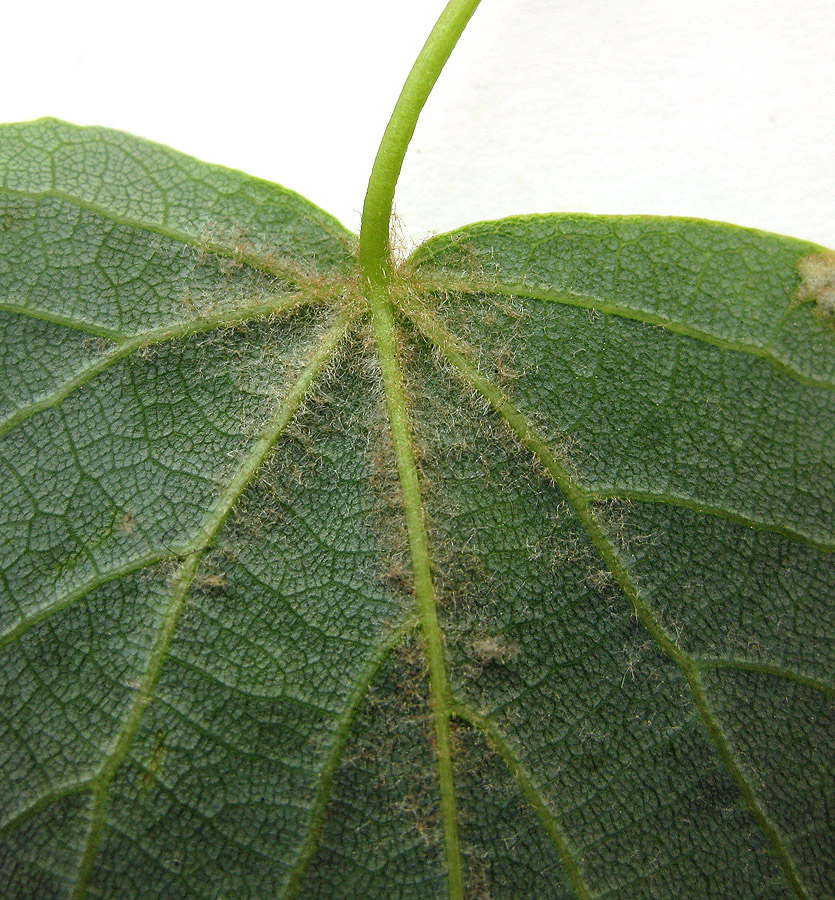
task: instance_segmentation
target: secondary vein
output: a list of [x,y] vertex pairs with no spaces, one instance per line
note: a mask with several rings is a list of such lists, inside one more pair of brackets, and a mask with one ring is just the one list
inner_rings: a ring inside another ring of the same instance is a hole
[[699,717],[708,734],[719,760],[735,784],[747,809],[764,836],[787,881],[798,900],[813,900],[801,880],[794,862],[777,828],[771,821],[731,748],[724,731],[712,713],[699,674],[699,664],[684,652],[666,631],[646,604],[612,543],[595,516],[590,498],[575,482],[568,470],[558,459],[524,416],[492,382],[481,374],[459,343],[429,311],[410,304],[404,304],[404,310],[424,336],[437,348],[468,385],[484,397],[526,448],[534,454],[560,489],[616,582],[628,600],[636,616],[657,646],[678,666],[688,687]]
[[212,314],[206,314],[184,321],[146,331],[120,343],[83,369],[69,380],[41,398],[20,408],[0,423],[0,439],[22,422],[41,411],[57,406],[73,392],[122,359],[137,351],[170,341],[221,328],[244,323],[251,320],[281,314],[305,303],[305,296],[293,293],[274,302],[245,305]]
[[388,655],[418,623],[416,619],[411,618],[395,629],[380,646],[375,648],[349,697],[337,724],[337,728],[323,767],[318,774],[316,797],[312,808],[306,833],[291,871],[281,900],[293,900],[302,886],[303,878],[317,847],[332,790],[334,777],[342,757],[349,733],[361,704],[374,678]]
[[20,809],[0,825],[0,840],[2,840],[32,817],[54,803],[71,796],[91,791],[92,784],[91,780],[86,779],[58,787],[39,797],[27,806]]
[[0,312],[18,315],[22,317],[45,322],[90,335],[103,338],[119,343],[127,340],[127,336],[120,331],[82,320],[75,319],[46,310],[27,307],[23,305],[6,302],[0,302]]
[[584,879],[577,859],[558,821],[545,802],[536,786],[496,726],[488,719],[455,700],[453,713],[480,730],[495,749],[518,784],[540,820],[541,824],[555,848],[578,900],[592,900],[592,895]]
[[590,310],[662,328],[666,330],[722,349],[748,354],[762,359],[784,374],[801,384],[829,391],[835,391],[835,383],[824,379],[805,375],[776,355],[769,347],[720,337],[709,332],[649,311],[631,308],[590,296],[569,291],[548,291],[521,283],[505,283],[486,280],[468,284],[459,277],[444,278],[443,273],[433,273],[432,280],[440,289],[457,290],[463,288],[481,290],[507,297],[522,297]]
[[[157,235],[214,255],[230,259],[266,274],[280,277],[291,274],[292,270],[278,262],[269,262],[255,254],[241,251],[239,247],[221,242],[208,240],[198,235],[160,223],[154,223],[122,215],[102,206],[67,192],[55,189],[32,191],[14,190],[0,186],[0,194],[34,200],[54,199],[84,210],[118,225]],[[347,231],[335,228],[317,219],[313,219],[302,213],[303,218],[321,227],[344,245],[347,253],[352,251],[351,243],[352,235]]]
[[173,554],[167,551],[155,551],[101,573],[97,573],[94,577],[72,589],[62,596],[23,619],[0,635],[0,649],[16,641],[26,632],[58,612],[66,608],[95,589],[111,581],[171,558]]
[[277,407],[261,434],[210,511],[195,542],[200,541],[183,562],[173,587],[170,599],[135,698],[112,750],[105,759],[93,783],[94,804],[86,844],[82,854],[72,900],[81,900],[86,894],[105,824],[110,784],[127,756],[144,714],[151,702],[181,614],[202,558],[240,497],[260,469],[275,444],[286,429],[313,383],[344,339],[357,315],[355,310],[344,311],[335,324],[322,338],[295,382]]
[[752,518],[718,506],[713,506],[692,498],[667,492],[655,492],[613,488],[589,490],[585,495],[591,500],[614,500],[637,501],[643,503],[655,503],[678,507],[714,517],[721,518],[753,529],[777,534],[821,552],[835,552],[835,540],[822,541],[800,530],[760,519]]
[[693,661],[699,670],[710,669],[720,669],[746,671],[773,676],[794,682],[805,687],[822,693],[835,699],[835,685],[824,680],[787,667],[759,661],[737,658],[705,657],[693,657]]

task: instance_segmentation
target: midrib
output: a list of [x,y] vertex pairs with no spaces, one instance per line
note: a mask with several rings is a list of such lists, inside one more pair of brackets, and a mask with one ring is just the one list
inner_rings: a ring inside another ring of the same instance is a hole
[[369,288],[369,302],[378,355],[384,386],[392,441],[400,485],[414,580],[415,604],[421,627],[429,675],[429,690],[437,757],[439,788],[450,900],[463,900],[464,893],[450,732],[451,696],[447,674],[442,633],[438,617],[421,492],[412,439],[406,392],[398,358],[392,307],[383,284],[371,284]]

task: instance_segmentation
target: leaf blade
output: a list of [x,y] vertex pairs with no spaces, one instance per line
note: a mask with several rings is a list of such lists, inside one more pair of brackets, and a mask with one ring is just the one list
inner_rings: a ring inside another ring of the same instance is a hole
[[[578,447],[573,465],[583,488],[598,495],[681,503],[776,528],[826,547],[832,546],[835,511],[830,485],[835,477],[835,410],[828,371],[835,358],[835,340],[828,324],[815,317],[808,303],[792,306],[800,279],[795,265],[810,249],[803,243],[738,229],[743,248],[755,243],[760,257],[771,260],[771,268],[760,265],[755,301],[752,287],[735,288],[735,271],[727,272],[722,298],[731,323],[710,336],[727,340],[750,308],[769,309],[780,322],[787,307],[804,317],[797,339],[807,339],[815,364],[786,358],[804,377],[801,381],[757,355],[623,317],[620,307],[640,308],[643,296],[691,296],[672,287],[668,268],[653,281],[628,275],[616,312],[600,313],[524,296],[504,301],[502,292],[492,293],[489,276],[477,281],[477,293],[458,298],[443,310],[451,328],[477,349],[478,366],[492,371],[511,370],[501,381],[519,407],[540,418],[548,438]],[[512,253],[518,227],[535,226],[542,242],[552,231],[561,243],[563,219],[570,231],[578,226],[576,216],[551,216],[498,222],[434,239],[415,259],[418,266],[446,266],[458,278],[467,276],[461,267],[473,256],[493,260],[498,280],[503,280],[502,258]],[[729,226],[674,220],[668,224],[677,240],[683,227],[691,240],[715,241],[718,228],[724,245],[736,232]],[[577,280],[602,257],[602,282],[611,283],[618,250],[614,244],[585,262]],[[529,239],[523,233],[514,266],[527,266]],[[712,295],[687,302],[701,303],[712,317],[718,307]],[[664,220],[650,220],[650,236],[655,243]],[[748,341],[756,338],[758,319],[745,323]],[[601,229],[618,228],[622,220],[603,217]],[[593,231],[597,223],[590,217],[579,217],[582,228]],[[496,228],[505,244],[497,248],[492,242]],[[553,275],[555,286],[567,277],[559,269]],[[631,230],[645,223],[629,219],[624,226]],[[544,270],[534,270],[532,278],[545,278]],[[800,423],[817,422],[812,431]],[[698,267],[686,270],[687,280]]]
[[[84,201],[4,195],[13,216],[0,233],[0,299],[18,377],[6,395],[14,422],[3,434],[2,610],[8,630],[0,646],[1,804],[0,867],[17,889],[34,895],[207,896],[444,896],[449,870],[448,800],[442,804],[422,651],[411,637],[416,611],[392,430],[386,423],[381,357],[401,368],[399,439],[414,447],[411,507],[429,533],[422,564],[437,585],[436,649],[446,668],[447,794],[454,780],[464,893],[509,900],[529,896],[822,896],[831,876],[822,859],[827,731],[801,725],[807,713],[824,722],[833,688],[825,599],[834,587],[826,489],[832,425],[828,325],[796,291],[810,245],[742,230],[740,249],[749,277],[726,322],[716,319],[716,286],[686,314],[645,278],[631,308],[622,295],[565,293],[568,282],[614,284],[610,262],[513,246],[528,220],[510,220],[499,247],[481,225],[464,231],[475,252],[443,236],[428,243],[391,282],[391,347],[383,354],[361,322],[369,305],[348,259],[353,249],[304,201],[299,228],[272,233],[285,191],[160,152],[152,158],[231,190],[221,241],[205,241],[197,202],[182,213],[191,232],[166,233],[162,205],[138,210],[148,220],[114,221]],[[687,241],[731,241],[731,226],[669,222],[678,250],[659,263],[661,220],[630,220],[617,226],[670,283]],[[357,335],[303,390],[293,388],[338,316],[358,316]],[[103,181],[123,219],[137,171],[102,173],[95,152],[78,193]],[[561,239],[614,233],[611,219],[549,217]],[[664,457],[671,444],[652,398],[663,390],[683,456]],[[737,479],[710,477],[733,440]],[[65,254],[31,248],[33,221]],[[294,411],[275,442],[276,409],[292,394]],[[805,742],[784,760],[773,750],[794,733]],[[753,272],[767,289],[744,317]],[[781,342],[767,344],[764,323],[781,317]],[[99,277],[102,247],[109,255],[116,283]],[[131,277],[152,287],[132,304]],[[203,290],[202,302],[182,304],[184,289]],[[104,149],[135,144],[107,133]],[[302,246],[312,222],[318,230],[310,253]]]
[[760,354],[812,383],[835,385],[835,352],[826,330],[809,314],[813,305],[798,298],[797,263],[805,257],[828,252],[820,246],[790,238],[716,222],[671,217],[555,214],[514,217],[471,225],[428,240],[411,257],[413,265],[437,267],[458,274],[466,273],[499,293],[543,298],[631,318],[713,343],[719,347]]
[[6,193],[67,199],[95,212],[149,231],[166,232],[182,242],[213,244],[213,249],[231,252],[253,240],[252,253],[272,253],[278,258],[317,260],[322,266],[343,266],[351,255],[353,240],[349,232],[332,217],[293,191],[234,170],[205,163],[161,145],[111,129],[77,126],[54,119],[45,119],[2,126],[0,133],[0,184]]

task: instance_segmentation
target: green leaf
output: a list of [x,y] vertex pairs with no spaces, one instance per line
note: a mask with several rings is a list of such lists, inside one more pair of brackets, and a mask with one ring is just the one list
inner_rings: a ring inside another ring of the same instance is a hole
[[825,898],[835,891],[827,831],[832,815],[835,366],[831,305],[832,255],[804,242],[697,220],[543,215],[474,225],[429,241],[387,278],[385,304],[360,275],[353,238],[323,212],[289,191],[118,133],[48,121],[0,128],[0,315],[2,327],[0,560],[0,883],[16,898],[482,898]]

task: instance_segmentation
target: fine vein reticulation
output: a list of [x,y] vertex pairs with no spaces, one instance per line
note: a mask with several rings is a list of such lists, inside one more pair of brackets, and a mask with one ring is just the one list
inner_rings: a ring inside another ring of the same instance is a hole
[[324,337],[261,435],[208,515],[197,540],[183,555],[185,559],[175,580],[169,604],[147,665],[140,682],[135,700],[112,750],[92,783],[94,801],[88,838],[81,862],[72,900],[81,900],[86,894],[106,818],[109,786],[128,753],[147,706],[152,702],[156,685],[184,606],[198,570],[202,557],[240,497],[261,467],[275,444],[287,427],[313,383],[345,337],[355,314],[341,318]]
[[747,808],[768,841],[795,895],[802,900],[811,900],[811,896],[801,881],[795,863],[778,830],[769,818],[752,785],[730,747],[726,736],[712,712],[703,686],[699,677],[699,663],[682,650],[671,635],[666,632],[643,599],[614,545],[606,535],[594,513],[590,499],[576,484],[566,467],[540,437],[532,426],[494,384],[484,377],[467,357],[459,342],[433,317],[424,310],[414,311],[412,320],[439,350],[467,384],[479,392],[505,421],[517,437],[537,458],[562,491],[612,575],[630,603],[636,615],[658,647],[679,667],[692,695],[694,704],[721,761],[738,788]]
[[[518,296],[544,310],[604,320],[570,348],[570,378],[555,405],[570,405],[597,366],[592,398],[575,422],[608,414],[601,350],[624,322],[652,336],[622,343],[618,364],[656,373],[660,394],[627,423],[632,435],[669,403],[684,357],[695,345],[716,353],[683,370],[726,387],[734,353],[738,384],[757,398],[753,364],[779,400],[770,433],[791,432],[793,406],[802,388],[825,410],[834,384],[798,337],[797,316],[810,316],[790,285],[798,247],[782,248],[788,261],[753,299],[785,303],[771,318],[772,307],[725,321],[721,287],[709,283],[728,234],[714,231],[697,265],[670,264],[688,287],[629,304],[616,291],[659,266],[657,232],[636,236],[643,222],[566,218],[526,247],[522,219],[473,227],[448,239],[472,277],[420,270],[421,251],[401,268],[393,263],[389,233],[395,185],[419,113],[478,0],[450,0],[406,81],[369,179],[357,261],[353,242],[330,217],[290,192],[137,141],[104,133],[98,142],[61,123],[40,123],[4,144],[0,135],[0,238],[9,230],[9,256],[24,276],[1,270],[13,349],[51,342],[75,348],[78,365],[45,353],[36,385],[4,390],[0,439],[19,440],[8,524],[27,534],[8,558],[32,557],[31,573],[1,572],[2,588],[11,599],[0,647],[20,675],[20,697],[13,682],[7,706],[26,710],[33,691],[64,717],[72,748],[22,726],[0,705],[0,721],[20,748],[36,794],[13,803],[0,842],[84,797],[78,826],[35,859],[31,869],[70,886],[72,900],[123,889],[114,878],[109,852],[123,840],[142,857],[139,876],[117,855],[119,881],[141,894],[147,864],[166,892],[205,895],[205,879],[284,900],[319,896],[318,883],[342,896],[511,896],[497,869],[517,861],[529,881],[512,898],[622,896],[624,891],[659,896],[652,879],[671,872],[688,891],[750,865],[780,896],[817,900],[802,840],[822,819],[813,762],[811,788],[800,801],[806,832],[786,828],[745,738],[756,719],[734,731],[722,707],[722,684],[779,685],[780,703],[830,704],[831,672],[814,656],[817,624],[805,595],[819,594],[834,547],[828,523],[794,510],[693,495],[663,482],[631,484],[614,452],[612,485],[588,487],[557,444],[541,393],[516,402],[512,323],[531,312],[513,307]],[[669,527],[657,511],[725,527],[741,545],[761,539],[774,576],[726,571],[715,599],[708,560],[678,558],[681,544],[646,574],[634,552]],[[762,632],[746,633],[745,611],[728,613],[728,644],[698,644],[699,619],[689,610],[668,610],[657,596],[732,608],[736,592],[776,620],[764,625],[779,634],[790,619],[796,642],[771,655]],[[41,669],[52,666],[71,686],[99,651],[92,638],[125,638],[114,654],[100,713],[66,701]],[[496,339],[497,353],[473,351],[439,296],[487,296],[484,342]],[[826,422],[821,443],[789,441],[775,453],[789,476],[821,472],[826,456]],[[198,387],[151,366],[188,341],[201,390],[234,399],[200,406],[191,395]],[[716,427],[710,438],[723,480],[769,403],[758,407],[735,433]],[[85,464],[85,421],[105,421],[103,470],[119,472],[126,499]],[[421,406],[428,392],[414,372],[459,382],[460,410]],[[598,272],[574,243],[621,231],[611,270]],[[157,519],[169,529],[131,545],[139,528],[130,500],[155,491]],[[679,259],[699,242],[699,223],[656,223]],[[87,492],[101,500],[102,515],[81,513],[58,550],[43,538],[68,520]],[[182,473],[196,486],[169,509],[155,481]],[[40,453],[39,423],[64,440],[64,468]],[[90,187],[85,168],[128,172],[124,185]],[[740,278],[763,267],[754,238],[742,240]],[[451,461],[435,484],[424,445],[436,428],[436,454]],[[659,784],[622,788],[633,768],[660,769]],[[397,798],[369,811],[356,830],[348,822],[366,796]],[[212,367],[211,335],[230,336],[227,365]],[[721,844],[743,830],[752,861],[726,853]],[[148,806],[140,835],[128,835],[122,803],[129,783],[127,819]],[[147,599],[135,622],[120,633],[109,619]],[[522,622],[514,637],[494,625],[513,603]],[[735,395],[703,392],[719,423]],[[78,613],[68,632],[83,632],[68,650],[60,643],[63,618]],[[510,274],[480,274],[479,265],[504,255]],[[642,828],[653,828],[652,857],[631,844]],[[615,520],[633,505],[643,511],[629,533]],[[513,516],[526,501],[537,530],[532,535]],[[658,704],[626,686],[645,674]],[[69,234],[79,245],[69,267],[59,249]],[[124,393],[95,395],[102,383],[123,378]],[[531,601],[512,570],[529,564]],[[781,788],[792,761],[769,761]],[[692,859],[680,841],[705,827]],[[235,857],[198,856],[216,840]],[[566,789],[562,767],[591,779]],[[167,390],[185,401],[166,419]],[[685,768],[663,769],[699,744]],[[546,271],[540,287],[525,279],[527,268]],[[719,866],[695,873],[699,852]],[[698,468],[700,453],[682,454],[684,467]],[[150,369],[144,397],[135,370]],[[38,229],[51,222],[56,232],[42,242]],[[666,421],[653,419],[647,430],[662,435]],[[226,593],[227,578],[244,584],[237,594]],[[147,595],[129,579],[147,576]],[[430,240],[426,262],[446,237]],[[623,706],[614,723],[603,707]],[[561,352],[565,330],[546,352]]]
[[[56,787],[27,806],[5,823],[0,838],[8,835],[53,804],[77,794],[92,794],[91,820],[72,900],[86,897],[107,821],[111,784],[127,758],[145,713],[155,698],[156,686],[202,563],[225,521],[269,458],[307,396],[358,321],[370,316],[382,380],[408,538],[415,599],[414,615],[393,629],[368,659],[341,712],[317,782],[315,797],[282,894],[284,900],[298,896],[321,839],[334,784],[356,716],[385,657],[416,627],[422,632],[428,675],[449,897],[454,900],[466,897],[464,863],[454,771],[456,751],[450,727],[456,719],[481,732],[500,757],[533,810],[559,858],[574,894],[581,900],[594,897],[580,853],[553,806],[500,726],[452,692],[433,574],[434,555],[426,529],[426,512],[414,443],[411,403],[402,374],[411,339],[396,326],[395,313],[402,313],[471,390],[483,397],[561,490],[608,570],[656,646],[678,667],[718,759],[738,789],[742,801],[768,843],[797,899],[808,900],[813,896],[801,880],[789,846],[762,804],[755,786],[711,708],[701,675],[710,670],[737,670],[783,679],[831,697],[835,691],[827,681],[790,668],[756,660],[688,653],[659,622],[615,546],[596,517],[594,503],[616,497],[675,506],[679,499],[673,496],[583,490],[531,422],[476,365],[464,344],[415,296],[412,284],[401,290],[397,274],[388,271],[380,281],[369,280],[363,300],[354,300],[317,344],[260,435],[228,480],[192,538],[168,549],[101,572],[20,620],[5,632],[0,642],[5,647],[108,582],[166,561],[179,561],[166,609],[133,702],[110,750],[94,777]],[[129,336],[98,330],[90,336],[110,340],[115,346],[50,394],[18,410],[3,424],[5,434],[40,413],[56,408],[115,364],[146,349],[247,322],[276,321],[307,304],[308,296],[299,291],[269,301],[245,305]],[[829,545],[808,540],[801,534],[727,514],[744,526],[776,531],[815,550],[830,551]],[[689,509],[704,515],[727,515],[724,511],[690,503]],[[61,315],[42,318],[59,327],[73,328],[73,321]],[[12,304],[3,311],[17,314]]]
[[[85,897],[107,817],[109,787],[128,753],[168,655],[170,644],[203,558],[223,524],[273,450],[316,380],[320,377],[360,314],[370,312],[386,397],[393,446],[401,486],[415,588],[416,618],[395,629],[371,658],[345,706],[323,769],[306,833],[282,895],[288,900],[298,894],[319,841],[332,788],[354,717],[383,659],[416,625],[423,633],[429,676],[450,898],[459,900],[465,896],[454,777],[454,752],[449,723],[456,717],[482,732],[502,759],[536,813],[557,852],[577,898],[593,897],[572,844],[556,815],[496,724],[451,694],[432,572],[432,552],[426,532],[424,507],[410,421],[410,405],[401,370],[402,342],[392,313],[399,308],[451,366],[466,385],[484,397],[522,445],[531,452],[562,491],[605,564],[655,644],[680,668],[699,716],[721,762],[737,786],[744,804],[767,840],[796,897],[808,900],[812,896],[803,884],[788,847],[760,801],[756,791],[713,713],[699,673],[707,669],[737,669],[783,678],[831,696],[835,691],[827,682],[784,667],[742,659],[699,656],[686,653],[657,620],[594,513],[593,503],[601,497],[578,488],[568,470],[532,425],[469,357],[466,349],[423,304],[371,284],[366,308],[355,305],[324,335],[251,450],[219,496],[192,540],[170,553],[158,554],[98,575],[10,629],[2,638],[5,645],[109,580],[170,558],[183,560],[173,582],[169,604],[131,708],[114,745],[95,777],[59,788],[24,809],[3,826],[4,836],[52,803],[77,793],[91,792],[93,799],[91,824],[73,896],[75,900]],[[237,323],[270,317],[299,306],[304,301],[295,295],[278,303],[247,307],[149,332],[125,341],[92,370],[88,370],[35,407],[26,408],[26,418],[58,404],[117,360],[146,347]],[[653,497],[653,502],[675,502],[668,497]]]

